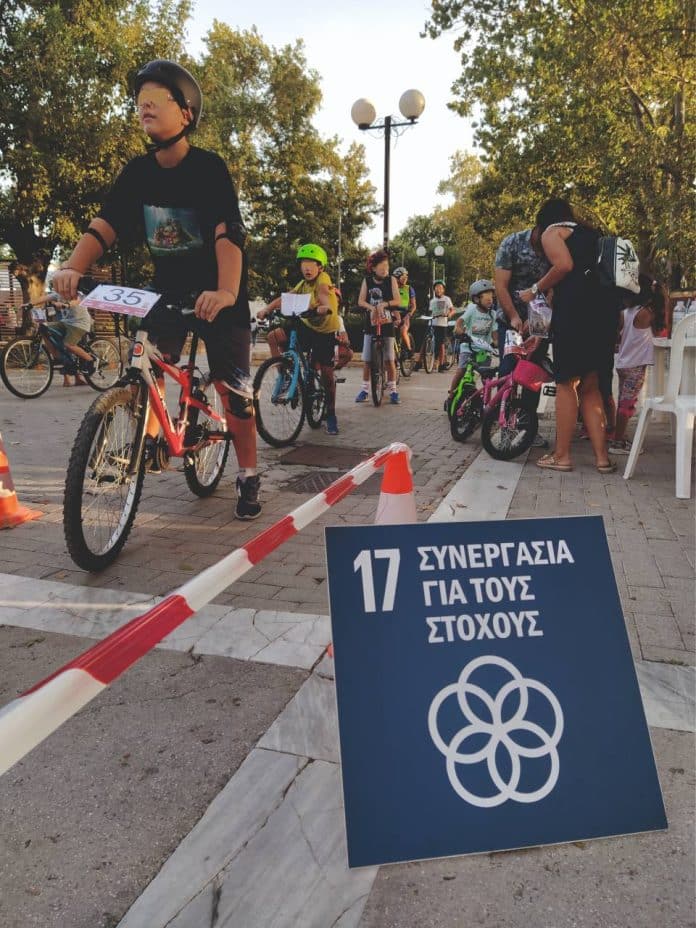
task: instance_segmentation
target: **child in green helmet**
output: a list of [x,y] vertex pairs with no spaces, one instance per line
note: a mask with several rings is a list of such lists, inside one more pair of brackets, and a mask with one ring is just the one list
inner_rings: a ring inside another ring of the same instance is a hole
[[[320,370],[321,380],[327,395],[327,433],[333,435],[339,434],[335,407],[335,387],[334,364],[336,334],[339,330],[338,300],[329,275],[325,270],[328,260],[325,250],[320,246],[311,243],[300,246],[296,256],[303,279],[290,292],[310,295],[309,315],[301,320],[303,324],[298,331],[300,347],[310,353],[312,363]],[[281,328],[276,328],[269,335],[268,341],[273,356],[277,357],[284,351],[288,340],[286,332]],[[282,297],[278,296],[257,313],[257,318],[262,319],[280,307]]]

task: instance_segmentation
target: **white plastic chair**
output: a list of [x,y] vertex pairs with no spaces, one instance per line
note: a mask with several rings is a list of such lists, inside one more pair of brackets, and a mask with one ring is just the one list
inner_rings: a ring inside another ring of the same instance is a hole
[[[684,371],[685,343],[687,336],[696,336],[696,314],[691,313],[679,322],[672,334],[668,376],[664,394],[647,398],[641,410],[633,442],[624,473],[624,479],[628,479],[633,475],[646,433],[648,423],[653,411],[674,414],[676,421],[676,498],[690,499],[691,464],[696,406],[696,395],[680,393],[680,385]],[[686,355],[688,364],[694,364],[693,354]],[[694,379],[686,378],[688,382]]]

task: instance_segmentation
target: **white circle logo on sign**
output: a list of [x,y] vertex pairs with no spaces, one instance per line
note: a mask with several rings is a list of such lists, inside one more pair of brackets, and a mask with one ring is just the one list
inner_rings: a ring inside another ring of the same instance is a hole
[[[500,657],[490,655],[476,658],[465,666],[456,682],[445,687],[433,698],[428,715],[429,733],[437,749],[445,756],[447,773],[452,787],[459,796],[471,804],[482,808],[498,806],[509,799],[525,803],[532,803],[541,800],[551,792],[558,780],[560,765],[557,747],[563,732],[563,712],[557,698],[549,688],[538,681],[524,677],[512,663]],[[457,769],[458,765],[469,765],[485,761],[497,793],[491,796],[476,796],[464,786]],[[538,789],[527,792],[518,790],[521,773],[521,758],[541,758],[547,756],[550,761],[550,771],[546,782]],[[438,726],[438,714],[443,702],[454,695],[467,724],[456,733],[448,743],[442,738]],[[554,717],[554,729],[550,734],[539,725],[525,718],[529,705],[529,690],[539,692],[550,704]],[[486,666],[497,667],[508,673],[512,679],[502,685],[494,696],[469,680],[475,671]],[[502,746],[510,757],[510,772],[507,781],[497,768],[496,753]],[[515,731],[528,732],[541,742],[538,747],[527,747],[516,742],[512,736]],[[519,705],[510,718],[504,720],[502,715],[504,702],[514,692],[518,693]],[[483,747],[468,753],[461,750],[467,739],[487,734],[487,742]],[[490,721],[480,718],[470,706],[469,696],[475,696],[484,704],[490,714]]]

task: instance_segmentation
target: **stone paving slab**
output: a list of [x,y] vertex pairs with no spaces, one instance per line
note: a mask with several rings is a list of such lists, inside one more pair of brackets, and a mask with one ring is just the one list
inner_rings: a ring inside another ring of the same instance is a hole
[[[112,928],[212,802],[306,677],[303,671],[214,657],[191,658],[188,654],[158,651],[148,655],[0,779],[0,925],[4,928]],[[92,644],[88,639],[0,626],[0,654],[4,656],[0,687],[0,705],[15,697],[31,681],[39,680]]]

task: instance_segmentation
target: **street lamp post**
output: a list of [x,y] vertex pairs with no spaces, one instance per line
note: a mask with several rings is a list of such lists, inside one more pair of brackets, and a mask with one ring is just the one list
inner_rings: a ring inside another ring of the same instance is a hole
[[[445,250],[443,246],[437,243],[433,248],[433,256],[430,265],[431,272],[430,277],[430,291],[432,296],[433,288],[433,283],[436,278],[435,273],[436,264],[435,259],[443,256]],[[429,253],[425,246],[419,244],[416,248],[416,252],[417,256],[423,258]],[[445,278],[443,264],[443,279]]]
[[385,143],[384,170],[384,186],[383,235],[384,247],[388,248],[389,238],[390,169],[390,145],[392,129],[410,126],[415,124],[425,108],[425,99],[422,93],[414,88],[403,92],[399,102],[399,109],[406,122],[398,122],[390,115],[384,117],[381,123],[375,122],[376,116],[376,109],[370,100],[363,98],[356,100],[351,109],[351,117],[361,131],[374,130],[383,130]]

